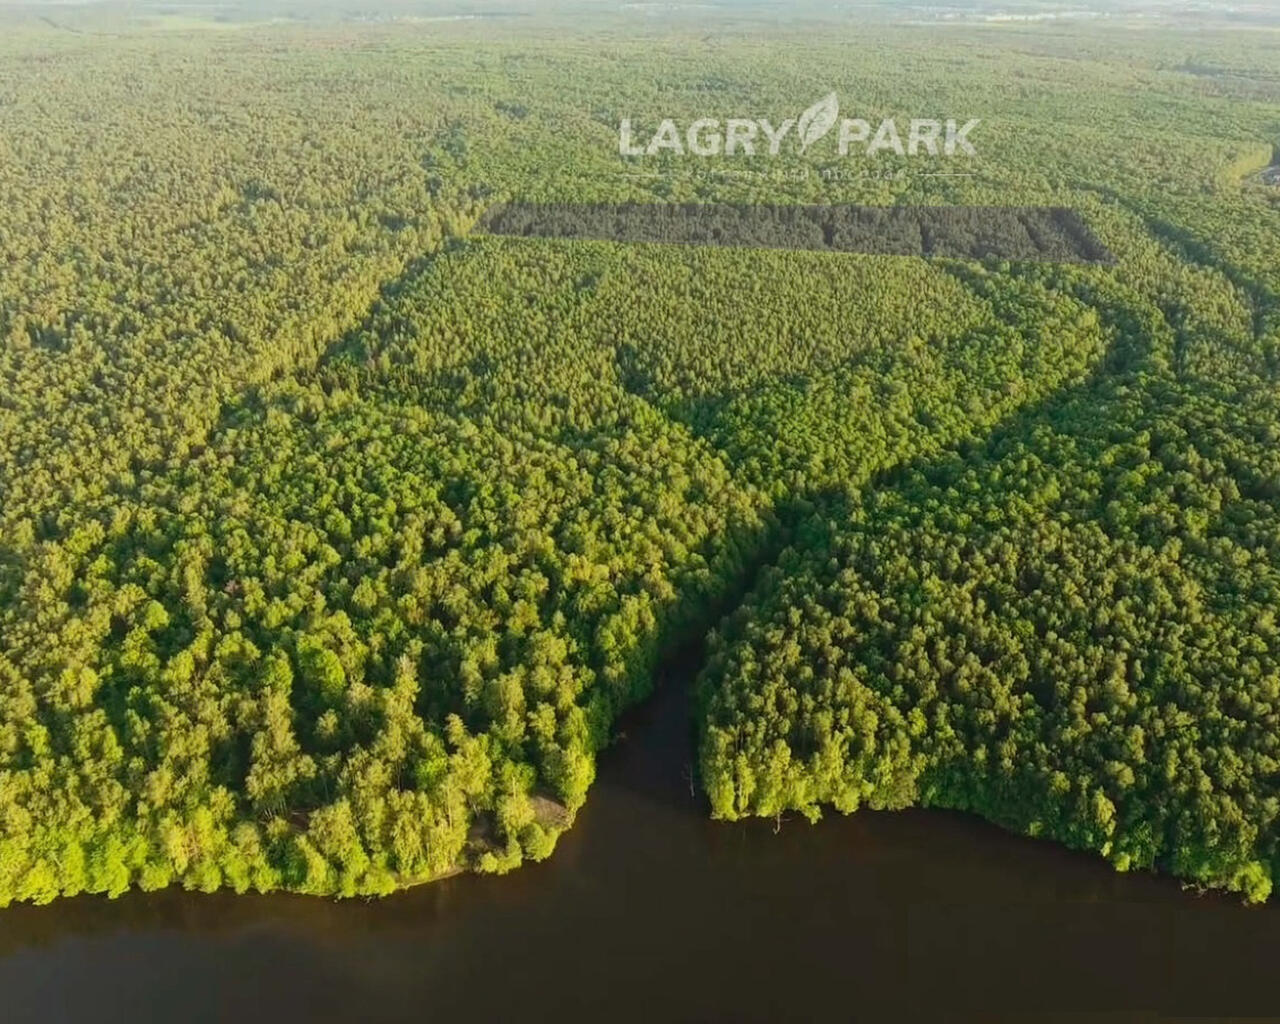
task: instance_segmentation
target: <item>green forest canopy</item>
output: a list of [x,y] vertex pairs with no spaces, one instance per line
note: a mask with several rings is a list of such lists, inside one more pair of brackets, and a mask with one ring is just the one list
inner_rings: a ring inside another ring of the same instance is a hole
[[[873,27],[700,33],[598,18],[566,32],[535,20],[514,30],[468,24],[132,29],[107,37],[25,24],[0,46],[0,903],[164,886],[379,894],[464,867],[498,871],[547,854],[585,798],[617,714],[648,693],[662,652],[716,627],[698,687],[701,777],[717,817],[924,804],[973,810],[1003,825],[1262,900],[1277,869],[1280,513],[1280,198],[1258,176],[1280,134],[1280,73],[1268,35]],[[1113,267],[496,238],[474,229],[483,211],[500,200],[1035,205],[1076,209],[1117,259]],[[875,175],[830,177],[671,164],[640,175],[617,156],[616,120],[628,113],[800,109],[831,89],[871,112],[975,110],[989,129],[965,176],[927,173],[889,154]],[[726,602],[755,580],[741,607],[721,622]]]

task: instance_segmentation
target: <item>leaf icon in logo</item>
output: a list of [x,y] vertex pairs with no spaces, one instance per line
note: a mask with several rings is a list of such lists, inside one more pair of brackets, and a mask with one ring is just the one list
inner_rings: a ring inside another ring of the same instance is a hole
[[800,154],[804,153],[810,145],[819,140],[829,132],[834,125],[838,114],[838,103],[836,93],[832,92],[806,110],[799,118],[797,124],[797,133],[801,141]]

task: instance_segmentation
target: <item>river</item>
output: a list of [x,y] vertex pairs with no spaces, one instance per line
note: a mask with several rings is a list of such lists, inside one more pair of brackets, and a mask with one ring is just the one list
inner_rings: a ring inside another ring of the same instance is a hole
[[381,900],[336,902],[304,897],[188,894],[177,890],[110,900],[92,897],[0,910],[0,1020],[7,1022],[150,1022],[483,1021],[1074,1020],[1141,1022],[1167,1016],[1280,1018],[1276,952],[1280,947],[1280,906],[1246,908],[1232,898],[1188,892],[1170,879],[1115,873],[1099,859],[1008,834],[967,816],[925,811],[831,815],[814,827],[802,821],[713,824],[689,782],[691,748],[686,671],[673,668],[653,700],[623,721],[620,741],[605,754],[586,807],[551,859],[502,877],[459,876]]

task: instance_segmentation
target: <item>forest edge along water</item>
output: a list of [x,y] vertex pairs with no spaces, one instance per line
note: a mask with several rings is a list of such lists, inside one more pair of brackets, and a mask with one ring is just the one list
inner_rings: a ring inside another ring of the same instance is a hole
[[967,815],[933,811],[833,813],[812,827],[800,817],[729,824],[712,822],[692,777],[694,754],[689,694],[702,654],[695,645],[666,662],[654,698],[624,717],[586,805],[549,860],[502,876],[460,875],[379,900],[335,902],[311,897],[133,892],[116,901],[83,896],[44,907],[13,906],[0,915],[0,977],[7,1021],[420,1021],[465,1016],[482,1020],[1005,1020],[1107,1012],[1129,1022],[1201,1015],[1271,1016],[1278,1010],[1272,956],[1280,937],[1280,910],[1273,905],[1247,908],[1232,897],[1186,891],[1173,879],[1115,872],[1100,858],[1009,834]]
[[[1280,101],[1273,19],[1248,31],[1206,13],[928,29],[865,13],[807,10],[540,11],[522,25],[299,23],[261,5],[173,23],[104,4],[39,23],[26,9],[0,11],[0,380],[0,1021],[786,1020],[1276,1020],[1275,911],[1122,868],[1148,864],[1262,901],[1280,864],[1280,389],[1280,203],[1256,178],[1273,158]],[[810,251],[482,237],[476,219],[497,200],[863,209],[809,224]],[[1014,203],[1080,213],[1112,259],[1024,261],[961,244],[961,261],[914,259],[982,232],[872,229],[873,256],[833,255],[846,227],[903,227],[883,204],[973,210]],[[807,125],[768,170],[657,156],[634,168],[618,153],[619,121],[786,114]],[[987,127],[973,164],[831,163],[840,105],[885,117],[952,111]],[[783,505],[833,496],[726,620],[712,607],[756,562]],[[1083,855],[954,814],[909,811],[802,820],[818,806],[897,806],[918,798],[1096,850]],[[520,871],[460,875],[380,900],[355,900],[462,864]],[[658,667],[691,620],[713,639]],[[553,797],[578,823],[549,853]],[[231,888],[313,894],[233,897]]]

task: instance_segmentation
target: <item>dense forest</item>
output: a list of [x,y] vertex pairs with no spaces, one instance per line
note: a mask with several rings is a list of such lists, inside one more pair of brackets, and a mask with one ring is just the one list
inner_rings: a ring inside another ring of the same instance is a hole
[[[136,26],[110,35],[19,19],[0,46],[0,904],[168,885],[370,895],[463,869],[498,871],[547,855],[584,801],[619,713],[649,694],[661,655],[691,637],[713,637],[696,692],[702,782],[717,817],[923,804],[959,808],[1138,867],[1265,899],[1280,863],[1280,382],[1280,193],[1260,177],[1280,133],[1280,67],[1266,35],[985,28],[760,29],[735,22],[716,40],[683,28],[597,18],[562,24]],[[1035,207],[1074,212],[1112,259],[1011,258],[963,245],[924,256],[502,236],[484,218],[503,203]],[[745,175],[663,154],[640,172],[616,145],[620,117],[800,111],[833,88],[870,115],[974,111],[988,131],[966,171],[885,153],[872,173],[822,176],[833,153],[747,159]]]

